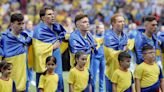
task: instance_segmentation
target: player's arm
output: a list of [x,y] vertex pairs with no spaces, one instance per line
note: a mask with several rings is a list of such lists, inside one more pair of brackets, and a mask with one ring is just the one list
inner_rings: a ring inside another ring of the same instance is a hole
[[117,92],[117,84],[116,83],[112,83],[112,92]]
[[92,87],[90,83],[89,86],[89,92],[92,92]]
[[132,87],[132,92],[136,92],[135,89],[135,84],[133,82]]
[[141,92],[140,81],[138,78],[135,78],[135,86],[136,92]]
[[164,92],[164,78],[161,78],[160,80],[160,84],[161,92]]
[[43,92],[45,91],[41,88],[39,88],[39,92]]
[[73,92],[73,85],[71,84],[69,84],[69,92]]

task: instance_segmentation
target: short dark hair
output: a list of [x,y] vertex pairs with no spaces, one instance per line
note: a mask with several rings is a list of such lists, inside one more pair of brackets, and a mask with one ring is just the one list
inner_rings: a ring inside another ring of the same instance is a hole
[[12,64],[5,61],[1,61],[0,63],[0,72],[3,72],[1,70],[3,69],[4,70],[8,69],[8,67],[12,66]]
[[14,13],[11,15],[10,22],[12,23],[16,21],[20,22],[24,20],[24,18],[23,14],[19,13]]
[[119,61],[124,61],[125,58],[131,58],[130,54],[127,52],[121,52],[118,56],[118,61],[121,62]]
[[88,19],[88,15],[87,15],[83,13],[78,13],[80,14],[77,14],[74,21],[75,24],[75,26],[77,21],[83,19],[81,18],[87,17]]
[[54,7],[49,5],[47,6],[45,6],[41,8],[40,13],[39,14],[41,19],[44,15],[45,17],[46,10],[53,10],[54,12]]
[[55,57],[52,56],[48,56],[46,59],[46,65],[51,59],[56,65],[56,61],[57,62]]
[[149,15],[150,16],[145,16],[143,20],[144,20],[145,23],[147,21],[150,22],[154,20],[156,20],[155,16]]
[[142,53],[146,52],[145,51],[154,49],[154,47],[153,46],[149,44],[145,44],[142,48]]

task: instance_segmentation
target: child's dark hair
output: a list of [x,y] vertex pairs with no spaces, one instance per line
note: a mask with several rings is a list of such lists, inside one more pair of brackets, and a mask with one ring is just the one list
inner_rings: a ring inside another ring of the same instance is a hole
[[145,51],[154,49],[153,46],[149,45],[151,44],[147,44],[143,46],[142,49],[142,53],[146,52]]
[[131,58],[131,57],[128,52],[121,52],[118,56],[118,61],[121,62],[119,61],[124,61],[125,58]]
[[56,65],[56,58],[52,56],[48,56],[46,59],[46,65],[51,59]]
[[77,52],[75,54],[75,62],[74,66],[76,66],[77,62],[76,59],[77,59],[82,55],[87,54],[85,52],[81,51]]
[[[46,59],[46,65],[51,59],[56,65],[56,61],[57,62],[55,57],[51,56],[48,56]],[[46,73],[47,69],[46,71],[41,75],[46,75]]]
[[12,66],[12,64],[5,61],[1,61],[0,64],[0,72],[2,72],[2,68],[4,70],[8,69],[8,67]]

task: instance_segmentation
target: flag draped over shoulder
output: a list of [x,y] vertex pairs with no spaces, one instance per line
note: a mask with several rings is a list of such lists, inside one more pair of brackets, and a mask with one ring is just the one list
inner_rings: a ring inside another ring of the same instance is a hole
[[[44,72],[46,68],[45,63],[47,57],[51,55],[54,56],[53,53],[56,51],[58,51],[58,54],[60,54],[60,50],[53,50],[53,44],[57,41],[59,40],[61,43],[64,38],[65,40],[65,34],[66,32],[64,28],[59,24],[53,24],[53,30],[52,30],[46,25],[42,22],[40,22],[36,27],[34,30],[33,38],[33,42],[31,43],[33,43],[32,47],[33,55],[34,56],[33,59],[33,64],[34,64],[33,66],[35,71],[38,72]],[[58,63],[62,63],[61,62],[60,60],[59,62],[57,62],[57,70],[59,66],[61,68],[63,66],[59,65],[58,64]],[[58,58],[62,58],[60,57],[57,58],[58,61]]]
[[4,58],[7,62],[12,63],[13,67],[12,70],[11,77],[16,83],[16,89],[20,91],[21,91],[25,90],[26,86],[26,63],[27,59],[26,55],[27,51],[27,46],[31,44],[31,38],[26,34],[22,32],[18,37],[17,37],[12,34],[10,29],[7,30],[7,31],[2,34],[2,38],[1,43],[4,54]]
[[121,37],[118,37],[116,33],[112,30],[107,30],[106,32],[105,30],[104,43],[104,53],[106,61],[106,75],[110,80],[112,77],[112,75],[115,70],[119,68],[118,57],[119,53],[127,48],[130,50],[132,50],[134,47],[134,39],[128,39],[127,35],[123,33],[122,32]]
[[[4,54],[2,48],[2,44],[1,44],[0,45],[0,59],[1,61]],[[1,43],[1,38],[0,36],[0,43]]]
[[70,56],[70,61],[71,67],[73,67],[75,62],[75,57],[74,57],[76,52],[81,51],[83,51],[87,53],[88,55],[87,61],[89,61],[86,63],[86,67],[89,67],[90,61],[90,56],[93,49],[95,52],[96,48],[96,45],[92,36],[89,32],[87,33],[86,37],[83,37],[80,32],[81,31],[77,30],[73,32],[72,32],[69,39]]

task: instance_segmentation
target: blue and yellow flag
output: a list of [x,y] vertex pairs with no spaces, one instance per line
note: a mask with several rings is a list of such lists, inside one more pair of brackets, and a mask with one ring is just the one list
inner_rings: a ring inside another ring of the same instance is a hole
[[[33,39],[32,44],[33,42],[32,49],[34,58],[33,59],[33,64],[34,64],[33,66],[35,71],[39,73],[40,72],[44,72],[46,70],[45,61],[46,63],[46,58],[51,55],[52,56],[56,57],[57,61],[56,73],[62,73],[62,65],[61,56],[61,52],[59,48],[55,50],[53,50],[53,45],[56,41],[60,41],[62,44],[62,40],[66,38],[65,37],[66,32],[62,25],[58,24],[53,24],[53,25],[52,29],[51,29],[41,21],[36,27],[34,30],[33,37]],[[61,48],[64,49],[66,48]]]
[[72,32],[69,39],[69,43],[70,55],[70,63],[71,67],[74,67],[75,60],[75,56],[74,58],[76,52],[81,51],[83,51],[87,53],[88,55],[87,61],[89,61],[85,64],[87,65],[85,66],[89,68],[91,55],[92,50],[96,51],[96,45],[92,36],[89,32],[87,33],[86,37],[83,37],[80,32],[79,30],[75,30],[77,31]]
[[12,63],[13,67],[12,70],[11,77],[16,83],[16,89],[19,91],[24,91],[26,88],[26,79],[27,81],[26,74],[26,69],[27,55],[26,57],[27,50],[27,46],[30,45],[31,41],[31,38],[26,35],[28,34],[22,33],[18,36],[13,35],[11,31],[11,29],[8,29],[7,31],[2,34],[2,38],[1,43],[4,54],[4,60],[5,60],[10,63]]
[[118,37],[116,33],[112,30],[107,30],[106,32],[105,30],[104,43],[104,53],[106,61],[106,76],[110,79],[111,79],[113,74],[115,70],[119,68],[118,57],[119,53],[127,48],[129,49],[127,50],[132,50],[134,47],[134,39],[128,39],[127,35],[126,34],[122,32],[120,37]]

